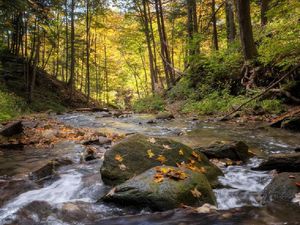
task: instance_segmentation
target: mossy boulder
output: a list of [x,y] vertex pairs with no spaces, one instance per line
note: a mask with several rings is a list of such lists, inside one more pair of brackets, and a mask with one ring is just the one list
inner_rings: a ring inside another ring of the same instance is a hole
[[211,187],[205,175],[200,173],[183,168],[170,167],[164,166],[159,166],[150,169],[139,175],[128,180],[124,183],[113,188],[103,199],[103,200],[125,205],[147,206],[155,210],[166,210],[178,207],[182,204],[185,204],[193,206],[199,206],[205,203],[216,204],[216,200]]
[[201,153],[197,153],[189,147],[181,143],[165,138],[152,138],[139,134],[135,134],[128,137],[112,147],[110,150],[106,151],[103,164],[100,170],[101,172],[102,178],[105,184],[114,185],[120,184],[129,179],[144,172],[145,171],[153,167],[162,165],[175,166],[181,165],[196,171],[203,172],[214,187],[217,183],[217,177],[223,174],[221,170],[210,162],[206,156]]
[[285,202],[292,203],[295,198],[296,198],[296,194],[300,192],[300,187],[296,184],[300,184],[300,173],[288,173],[284,172],[279,174],[275,176],[271,182],[267,185],[262,194],[262,203],[266,203],[274,201],[279,202]]
[[160,112],[156,115],[156,119],[161,120],[170,120],[175,118],[173,114],[169,112],[165,111],[164,112]]
[[273,170],[275,169],[280,172],[300,172],[300,152],[294,152],[296,153],[292,153],[282,154],[284,153],[270,155],[267,160],[266,160],[259,165],[258,167],[252,169],[255,170]]
[[248,146],[243,142],[239,141],[232,141],[228,142],[216,142],[209,146],[205,148],[201,147],[195,149],[201,152],[211,159],[212,158],[224,159],[227,158],[233,160],[246,162],[250,156],[251,156],[248,150]]

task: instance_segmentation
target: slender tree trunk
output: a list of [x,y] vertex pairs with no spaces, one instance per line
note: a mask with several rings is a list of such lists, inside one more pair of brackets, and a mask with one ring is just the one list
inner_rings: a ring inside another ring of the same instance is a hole
[[149,28],[148,12],[147,11],[146,0],[143,0],[142,3],[143,7],[143,11],[142,14],[144,18],[143,18],[145,33],[147,45],[148,50],[149,62],[150,69],[151,83],[152,92],[154,93],[155,91],[155,87],[157,83],[157,79],[156,72],[154,66],[154,59],[151,44],[151,40]]
[[104,40],[104,70],[105,80],[105,84],[106,102],[108,105],[109,101],[109,86],[108,75],[107,60],[107,53],[106,40]]
[[237,9],[239,22],[241,43],[245,60],[251,60],[257,57],[257,50],[254,41],[251,22],[250,9],[250,0],[236,0]]
[[59,63],[60,55],[59,57],[60,51],[60,25],[59,27],[60,20],[60,14],[58,10],[57,13],[57,34],[56,49],[56,62],[55,75],[56,79],[58,78],[59,70]]
[[65,58],[65,81],[67,84],[69,77],[68,79],[69,73],[69,24],[68,20],[69,22],[68,11],[68,0],[65,0],[65,18],[66,22],[65,27],[66,35],[65,40],[66,44],[65,49],[66,53]]
[[234,15],[233,4],[232,0],[226,0],[225,6],[226,18],[226,24],[227,38],[227,42],[228,44],[232,43],[235,39],[236,35],[236,29],[234,19]]
[[268,9],[269,0],[261,0],[261,25],[262,27],[266,25],[268,21],[266,13],[267,13]]
[[68,84],[71,90],[71,96],[70,96],[72,99],[72,94],[75,87],[74,86],[75,65],[75,23],[74,19],[75,4],[75,0],[71,0],[71,52],[70,56],[71,60],[70,71],[70,78]]
[[91,22],[90,15],[89,11],[90,9],[90,0],[86,0],[86,70],[87,88],[87,100],[89,103],[90,97],[90,20]]
[[31,77],[29,91],[28,101],[30,104],[33,100],[33,96],[35,85],[37,73],[38,62],[39,60],[40,46],[41,44],[39,31],[39,27],[37,24],[37,32],[36,37],[37,35],[37,40],[35,46],[35,54],[34,58],[33,65],[32,64],[33,69]]
[[215,5],[215,0],[212,0],[212,17],[213,33],[213,45],[215,50],[219,50],[218,42],[218,38],[217,27],[216,20]]

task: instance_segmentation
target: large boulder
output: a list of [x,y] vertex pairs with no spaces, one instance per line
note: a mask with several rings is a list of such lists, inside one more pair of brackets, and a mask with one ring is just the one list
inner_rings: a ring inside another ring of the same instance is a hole
[[273,201],[282,202],[287,202],[292,203],[296,196],[296,194],[300,192],[300,187],[298,186],[300,182],[300,173],[280,173],[274,177],[270,184],[267,185],[262,194],[262,202],[265,203]]
[[232,160],[241,161],[247,161],[247,159],[251,156],[249,152],[248,151],[248,147],[244,142],[238,141],[230,141],[232,142],[225,143],[221,142],[217,142],[211,145],[206,148],[200,147],[195,149],[205,154],[208,158],[215,158],[222,159],[227,158]]
[[139,175],[128,180],[124,183],[113,188],[103,199],[107,201],[117,202],[117,203],[126,205],[131,204],[137,206],[147,206],[155,210],[165,210],[178,207],[182,204],[185,204],[195,206],[199,206],[205,203],[216,204],[215,196],[205,175],[200,173],[183,168],[170,167],[164,166],[159,166],[150,169]]
[[297,153],[281,154],[274,154],[270,156],[269,157],[266,161],[262,162],[258,167],[252,169],[257,170],[271,170],[275,169],[280,172],[300,172],[300,152],[295,152]]
[[106,151],[103,164],[101,168],[101,172],[102,178],[105,184],[113,185],[120,184],[129,179],[144,172],[145,171],[153,167],[163,165],[173,166],[184,165],[194,171],[204,172],[210,182],[213,186],[217,184],[217,178],[219,175],[223,175],[222,171],[216,166],[209,162],[206,156],[201,153],[198,153],[184,144],[165,138],[150,138],[140,134],[136,134],[128,137],[112,147],[110,150]]

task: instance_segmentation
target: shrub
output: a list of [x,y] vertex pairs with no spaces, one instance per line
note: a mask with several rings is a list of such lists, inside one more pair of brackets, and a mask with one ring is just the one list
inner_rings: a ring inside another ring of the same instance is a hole
[[148,96],[144,98],[136,100],[133,104],[133,109],[134,111],[139,113],[144,112],[150,112],[163,111],[165,107],[165,103],[162,97],[158,95],[151,95],[153,96]]
[[28,110],[26,106],[26,102],[22,99],[13,94],[8,93],[0,89],[0,121],[8,120],[20,115]]

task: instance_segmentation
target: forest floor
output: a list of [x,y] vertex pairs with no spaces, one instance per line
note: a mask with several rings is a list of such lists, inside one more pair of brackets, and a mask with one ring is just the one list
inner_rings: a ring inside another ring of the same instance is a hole
[[0,121],[10,119],[25,114],[36,112],[46,112],[44,111],[63,112],[69,109],[88,107],[95,107],[96,103],[92,101],[88,103],[85,95],[78,91],[70,91],[66,84],[49,75],[44,70],[39,70],[37,74],[37,78],[33,94],[33,101],[30,103],[27,102],[28,93],[26,89],[26,81],[24,75],[24,67],[22,59],[19,59],[11,55],[2,55],[0,63],[0,105],[1,109],[0,114]]

